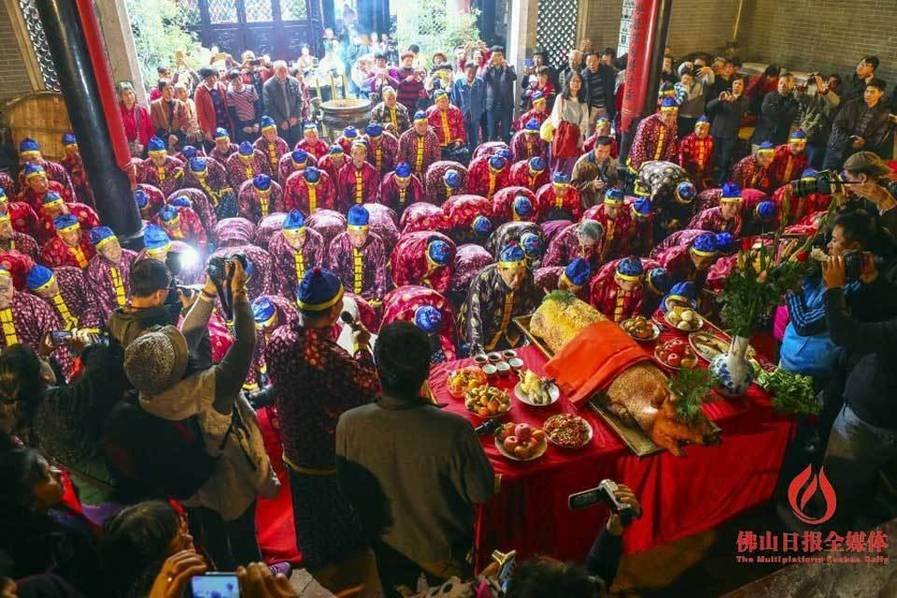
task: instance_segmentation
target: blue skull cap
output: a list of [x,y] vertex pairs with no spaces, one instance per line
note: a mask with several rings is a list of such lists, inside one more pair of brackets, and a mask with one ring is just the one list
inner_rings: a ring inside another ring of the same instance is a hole
[[411,176],[412,172],[411,165],[407,162],[401,162],[396,165],[395,170],[395,176],[402,178],[407,178]]
[[320,180],[321,172],[319,169],[313,166],[309,166],[304,170],[303,175],[306,181],[310,183],[316,183]]
[[251,143],[247,141],[242,141],[239,146],[239,154],[245,156],[252,156],[254,153],[254,149]]
[[436,264],[440,266],[445,266],[451,260],[452,254],[450,245],[443,240],[439,239],[434,239],[428,242],[427,252],[430,259]]
[[291,152],[291,158],[294,163],[301,164],[306,164],[308,157],[308,153],[301,149],[296,149]]
[[357,226],[355,227],[366,226],[369,224],[370,215],[367,209],[362,205],[353,205],[349,210],[347,216],[347,222],[348,226]]
[[267,190],[271,188],[271,178],[269,175],[262,173],[253,176],[253,186],[257,189],[263,191]]
[[649,271],[647,278],[648,285],[652,290],[658,294],[665,294],[669,291],[672,284],[672,279],[668,269],[661,267],[656,267]]
[[770,200],[765,200],[758,203],[756,210],[757,215],[761,220],[768,221],[773,220],[777,214],[777,208],[775,203]]
[[497,154],[489,157],[489,166],[496,170],[500,170],[504,168],[507,162],[505,158]]
[[153,136],[149,141],[147,147],[147,152],[162,152],[166,151],[166,146],[163,140],[156,136]]
[[536,172],[541,172],[545,170],[547,166],[546,160],[541,156],[534,156],[528,160],[528,165],[531,171]]
[[587,283],[591,275],[591,268],[587,260],[580,257],[577,257],[570,261],[566,267],[564,273],[568,280],[575,286],[580,287]]
[[53,270],[41,264],[36,264],[31,267],[26,276],[26,285],[29,290],[34,291],[42,287],[51,281],[54,276]]
[[512,209],[514,213],[521,217],[525,217],[530,216],[533,212],[533,206],[531,200],[527,197],[523,195],[517,195],[512,202]]
[[306,224],[305,216],[302,212],[296,209],[292,209],[287,215],[281,227],[285,230],[295,230],[304,228]]
[[192,158],[189,162],[191,172],[202,172],[206,170],[207,166],[207,160],[203,157],[199,156]]
[[422,305],[417,308],[414,313],[414,322],[417,327],[427,334],[433,334],[439,332],[442,327],[442,313],[432,305]]
[[520,244],[526,256],[530,258],[537,258],[542,256],[542,242],[539,236],[531,232],[526,232],[521,235],[520,240]]
[[493,227],[491,220],[485,216],[481,215],[477,215],[474,219],[471,225],[472,230],[477,234],[481,236],[486,236],[492,231]]
[[444,183],[451,189],[456,189],[460,187],[462,183],[462,179],[461,175],[457,170],[453,169],[449,169],[444,173],[443,178]]

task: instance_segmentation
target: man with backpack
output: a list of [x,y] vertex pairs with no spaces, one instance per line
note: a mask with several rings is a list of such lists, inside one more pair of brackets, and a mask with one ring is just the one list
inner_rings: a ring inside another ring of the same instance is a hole
[[204,547],[219,570],[234,570],[238,565],[261,560],[255,532],[255,503],[258,496],[273,497],[280,486],[266,453],[255,413],[240,391],[250,366],[256,338],[255,327],[246,292],[246,274],[240,258],[236,257],[227,262],[226,287],[234,313],[234,343],[220,362],[202,371],[188,368],[188,358],[208,324],[216,298],[216,285],[209,279],[185,318],[181,331],[171,325],[153,326],[127,344],[124,357],[125,374],[138,393],[138,399],[111,416],[106,426],[107,452],[128,477],[155,484],[157,494],[181,500],[188,509],[191,532],[198,544]]

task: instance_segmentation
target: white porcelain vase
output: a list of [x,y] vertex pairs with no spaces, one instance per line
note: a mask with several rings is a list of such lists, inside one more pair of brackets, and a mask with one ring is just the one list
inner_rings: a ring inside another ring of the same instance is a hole
[[717,356],[711,361],[710,370],[717,378],[716,390],[726,397],[735,398],[743,395],[754,379],[754,370],[746,356],[749,345],[749,338],[737,336],[733,338],[728,352]]

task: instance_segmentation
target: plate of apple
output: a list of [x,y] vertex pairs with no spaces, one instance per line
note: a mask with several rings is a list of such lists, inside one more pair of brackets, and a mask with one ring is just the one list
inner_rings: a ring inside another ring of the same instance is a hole
[[507,458],[516,461],[532,461],[542,456],[547,451],[547,441],[544,431],[524,423],[507,423],[498,427],[495,433],[495,446],[500,453]]
[[658,345],[655,349],[655,358],[663,365],[672,369],[690,369],[696,367],[697,363],[697,357],[687,341],[679,338],[674,338],[666,341]]

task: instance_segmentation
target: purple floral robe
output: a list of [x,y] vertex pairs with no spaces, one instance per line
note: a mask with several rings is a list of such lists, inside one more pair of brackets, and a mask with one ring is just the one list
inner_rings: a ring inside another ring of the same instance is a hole
[[[381,302],[388,289],[387,256],[383,240],[374,233],[370,233],[365,244],[360,250],[356,250],[349,241],[348,233],[344,232],[336,236],[329,245],[329,269],[341,279],[346,290],[354,293],[375,304]],[[356,252],[360,254],[360,270],[356,272],[356,263],[355,258]]]

